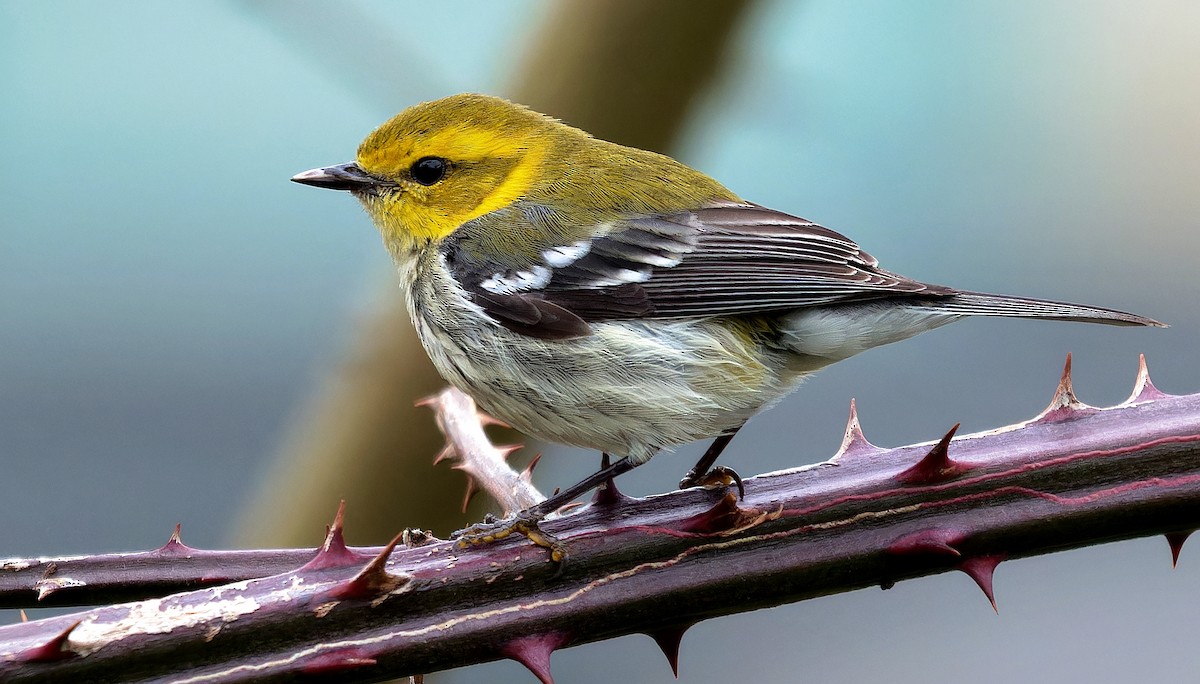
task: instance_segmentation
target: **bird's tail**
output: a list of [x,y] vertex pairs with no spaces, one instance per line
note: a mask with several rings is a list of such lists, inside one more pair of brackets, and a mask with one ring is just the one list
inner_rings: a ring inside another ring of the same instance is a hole
[[924,299],[916,307],[925,310],[964,315],[1001,316],[1076,321],[1113,325],[1167,327],[1161,322],[1135,314],[1109,309],[1070,303],[1012,296],[963,291],[957,291],[953,294],[941,297]]

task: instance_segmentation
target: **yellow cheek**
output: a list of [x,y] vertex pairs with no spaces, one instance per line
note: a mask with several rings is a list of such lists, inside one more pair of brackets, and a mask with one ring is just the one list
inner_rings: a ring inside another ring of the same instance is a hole
[[[519,143],[489,130],[452,128],[431,136],[417,149],[410,150],[396,163],[395,156],[379,151],[359,152],[359,164],[370,171],[388,177],[401,177],[414,161],[425,156],[441,156],[459,165],[461,169],[438,184],[427,188],[409,183],[397,194],[385,199],[365,199],[368,210],[387,237],[417,245],[438,241],[452,233],[462,224],[491,212],[508,206],[522,198],[537,180],[545,155],[545,145],[534,139],[534,144]],[[514,160],[500,175],[481,175],[471,169],[481,167],[483,160],[493,161]]]
[[446,220],[432,214],[428,208],[411,197],[405,191],[386,198],[372,197],[362,197],[362,203],[389,245],[393,245],[403,252],[410,252],[445,235]]

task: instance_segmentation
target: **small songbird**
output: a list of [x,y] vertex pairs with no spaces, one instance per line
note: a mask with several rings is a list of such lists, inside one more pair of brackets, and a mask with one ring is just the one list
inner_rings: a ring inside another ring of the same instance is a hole
[[845,236],[810,221],[745,201],[709,177],[663,155],[606,142],[537,112],[495,97],[467,93],[409,107],[370,134],[358,148],[356,161],[297,174],[294,182],[353,193],[372,217],[397,265],[413,323],[430,358],[445,379],[473,397],[490,414],[527,434],[549,441],[590,448],[624,458],[526,513],[536,520],[604,480],[649,460],[659,450],[704,438],[716,440],[681,485],[700,483],[727,442],[750,417],[790,393],[807,374],[853,355],[974,315],[1070,320],[1119,325],[1162,326],[1142,316],[1083,305],[958,290],[892,274]]

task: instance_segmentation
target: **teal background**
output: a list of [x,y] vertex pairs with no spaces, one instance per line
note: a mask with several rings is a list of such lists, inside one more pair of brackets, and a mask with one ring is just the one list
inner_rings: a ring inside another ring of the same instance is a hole
[[[350,330],[393,276],[376,234],[352,199],[286,182],[297,171],[350,159],[361,137],[394,112],[422,100],[467,90],[501,93],[547,3],[231,2],[0,3],[0,556],[136,549],[160,544],[176,520],[195,546],[221,546],[314,381],[340,356]],[[763,2],[744,28],[726,71],[687,130],[678,156],[749,199],[821,222],[854,238],[892,270],[931,282],[1125,308],[1172,323],[1166,331],[1019,321],[967,321],[822,371],[784,404],[752,421],[724,458],[746,475],[824,459],[837,447],[850,397],[856,397],[869,439],[885,446],[933,439],[957,421],[969,432],[1027,419],[1048,402],[1067,350],[1075,353],[1076,389],[1085,402],[1109,406],[1126,398],[1142,351],[1161,390],[1200,392],[1196,345],[1200,324],[1200,5],[1192,2],[905,2]],[[681,677],[684,682],[1041,681],[1191,681],[1200,666],[1189,636],[1199,629],[1200,562],[1190,547],[1174,572],[1163,540],[1147,539],[1002,564],[996,575],[999,618],[964,575],[939,576],[702,623],[684,638]],[[560,681],[671,681],[650,640],[635,636],[560,652],[553,660]],[[622,488],[636,495],[667,490],[699,452],[690,447],[627,476]],[[537,480],[545,491],[574,480],[595,465],[592,454],[544,458]],[[530,681],[517,665],[506,662],[456,670],[437,682]]]

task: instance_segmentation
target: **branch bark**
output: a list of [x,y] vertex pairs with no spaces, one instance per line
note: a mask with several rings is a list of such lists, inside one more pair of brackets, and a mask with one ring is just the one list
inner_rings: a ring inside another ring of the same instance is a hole
[[571,561],[561,569],[546,561],[546,552],[519,538],[465,551],[444,540],[381,553],[373,560],[341,545],[338,525],[317,557],[302,568],[266,578],[0,628],[0,680],[55,681],[100,679],[253,682],[289,681],[302,674],[314,680],[373,681],[507,657],[523,662],[544,682],[549,682],[549,656],[557,648],[637,632],[652,635],[673,661],[686,627],[706,618],[952,570],[968,572],[990,597],[995,564],[1010,559],[1139,536],[1166,534],[1176,549],[1187,532],[1200,526],[1200,394],[1173,398],[1155,390],[1143,372],[1131,400],[1103,411],[1077,402],[1066,375],[1050,406],[1039,417],[1017,426],[895,449],[876,448],[864,438],[853,415],[840,453],[823,464],[749,478],[745,502],[723,491],[687,490],[641,499],[613,496],[543,525],[570,547]]

